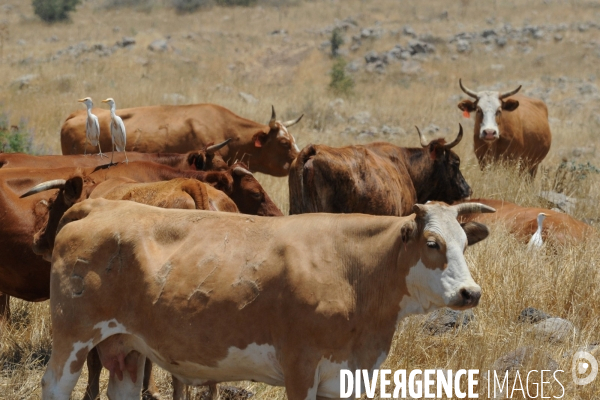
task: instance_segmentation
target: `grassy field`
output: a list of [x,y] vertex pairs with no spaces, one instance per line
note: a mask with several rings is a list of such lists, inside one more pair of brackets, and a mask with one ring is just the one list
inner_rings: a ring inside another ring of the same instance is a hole
[[[0,114],[12,124],[24,124],[33,137],[32,148],[37,153],[60,154],[60,126],[72,111],[82,108],[77,99],[90,95],[98,106],[103,98],[114,97],[118,108],[148,105],[210,102],[220,104],[243,116],[266,123],[272,103],[282,120],[306,114],[302,122],[291,129],[300,147],[313,142],[337,146],[383,140],[404,146],[419,146],[414,124],[426,130],[428,137],[455,137],[460,122],[468,133],[457,148],[463,172],[476,197],[502,198],[526,206],[551,206],[537,195],[540,190],[560,189],[579,200],[572,215],[594,225],[599,221],[600,181],[594,167],[600,167],[596,151],[600,144],[600,93],[597,79],[600,50],[600,2],[565,0],[445,1],[349,0],[260,2],[254,7],[209,7],[189,15],[179,15],[164,2],[148,0],[138,7],[107,8],[105,0],[85,0],[68,22],[48,26],[35,17],[29,1],[3,0],[0,6]],[[441,336],[431,336],[422,329],[423,317],[411,317],[400,325],[385,367],[393,369],[462,368],[488,370],[497,358],[521,346],[531,346],[551,356],[564,372],[562,382],[570,382],[571,355],[578,347],[600,342],[600,297],[596,239],[530,256],[525,247],[501,227],[493,227],[491,238],[466,251],[475,279],[483,288],[483,297],[470,326]],[[480,171],[473,153],[473,120],[463,118],[456,105],[464,97],[457,84],[460,77],[469,88],[507,90],[523,84],[522,94],[544,98],[548,106],[553,139],[551,151],[534,181],[522,180],[511,166],[497,166]],[[13,324],[0,327],[0,400],[40,398],[40,380],[51,349],[51,329],[47,303],[12,302]],[[570,340],[557,344],[539,340],[527,333],[530,326],[516,321],[521,309],[532,306],[572,322],[578,330]],[[409,42],[411,28],[419,38],[435,46],[435,52],[385,64],[385,73],[369,72],[363,56],[370,51],[380,53]],[[355,83],[350,92],[337,93],[329,88],[334,60],[326,44],[334,26],[348,26],[340,54],[356,71],[347,73]],[[259,180],[284,212],[288,210],[287,179],[259,175]],[[578,387],[566,385],[565,399],[600,399],[600,377],[594,384]],[[240,384],[255,393],[257,399],[285,399],[283,389],[245,382]],[[465,52],[458,52],[455,34],[478,34]],[[164,398],[171,396],[168,374],[156,371]],[[507,44],[500,46],[493,35],[487,44],[479,38],[487,29],[507,38]],[[377,33],[364,35],[358,49],[351,49],[354,37],[366,29]],[[166,40],[165,51],[151,51],[147,47],[156,40]],[[128,36],[136,43],[125,48],[114,44]],[[84,381],[82,377],[74,398],[81,398]],[[256,102],[245,101],[239,92],[254,95]],[[504,35],[508,23],[515,33]],[[107,376],[103,375],[102,387],[106,388]]]

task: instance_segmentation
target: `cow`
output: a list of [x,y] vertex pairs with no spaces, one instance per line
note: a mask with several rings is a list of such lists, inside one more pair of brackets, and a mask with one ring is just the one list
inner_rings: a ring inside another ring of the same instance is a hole
[[[213,104],[196,104],[190,105],[141,107],[117,110],[117,115],[123,119],[128,137],[126,150],[147,153],[168,152],[185,153],[193,149],[200,148],[211,142],[216,143],[231,139],[227,146],[219,152],[229,164],[248,156],[247,164],[252,172],[259,172],[276,176],[288,176],[290,163],[296,158],[299,151],[293,136],[288,132],[287,128],[299,122],[302,116],[294,120],[283,122],[277,120],[274,108],[268,126],[240,117],[224,107]],[[83,154],[85,149],[85,125],[87,117],[86,110],[80,110],[68,116],[61,129],[61,145],[63,154]],[[98,117],[101,130],[100,143],[107,148],[111,146],[109,126],[110,112],[104,109],[96,108],[92,111]]]
[[576,219],[565,213],[538,207],[523,207],[513,203],[502,200],[479,198],[468,201],[487,205],[497,210],[494,214],[465,215],[458,218],[462,222],[475,221],[491,225],[501,224],[505,226],[511,234],[515,235],[524,243],[528,243],[538,227],[537,218],[540,213],[545,213],[546,217],[543,224],[542,236],[543,242],[547,242],[553,245],[563,245],[582,242],[594,232],[593,228],[585,223]]
[[52,354],[42,381],[42,400],[67,399],[77,381],[88,352],[97,345],[102,364],[110,371],[108,394],[109,398],[139,398],[144,363],[147,357],[189,385],[239,380],[252,380],[285,387],[288,400],[340,398],[340,369],[377,369],[388,354],[398,322],[410,314],[427,313],[443,306],[462,311],[478,305],[482,291],[472,278],[462,252],[488,235],[485,225],[473,222],[460,226],[456,217],[467,212],[493,212],[492,208],[476,204],[446,205],[439,202],[413,206],[415,214],[405,217],[360,215],[310,214],[276,218],[255,217],[206,211],[161,209],[131,202],[90,199],[71,207],[59,224],[52,261],[51,311],[53,343]]
[[[133,152],[129,153],[129,161],[148,161],[169,166],[180,169],[185,170],[189,169],[202,171],[219,170],[224,170],[228,168],[227,164],[217,152],[226,145],[231,140],[228,140],[215,145],[210,145],[200,150],[188,152],[184,154],[172,153],[145,153]],[[105,160],[100,157],[85,155],[50,155],[38,156],[20,153],[0,153],[0,168],[22,168],[26,167],[35,168],[88,167],[95,167],[105,165]],[[117,163],[124,161],[124,156],[117,152],[115,159]]]
[[549,152],[552,138],[549,124],[547,107],[542,100],[515,94],[520,90],[521,86],[514,90],[503,93],[492,91],[484,91],[476,92],[465,87],[459,79],[459,84],[462,91],[476,100],[463,100],[458,103],[458,108],[463,110],[465,117],[469,117],[470,113],[476,112],[474,128],[474,150],[479,163],[482,169],[492,162],[502,161],[520,162],[520,172],[528,172],[531,177],[535,176],[539,165]]
[[303,149],[292,165],[289,177],[290,207],[290,215],[312,212],[346,213],[359,213],[402,216],[410,214],[414,204],[434,200],[451,202],[468,197],[472,191],[460,171],[460,159],[451,149],[459,143],[463,136],[463,130],[461,125],[457,137],[452,143],[446,143],[444,139],[436,139],[426,143],[418,128],[422,148],[405,148],[382,142],[336,148],[323,145],[309,145]]

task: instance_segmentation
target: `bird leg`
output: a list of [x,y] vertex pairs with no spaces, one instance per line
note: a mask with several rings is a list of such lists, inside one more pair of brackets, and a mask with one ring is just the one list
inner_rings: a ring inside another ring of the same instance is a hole
[[122,151],[124,151],[125,157],[125,161],[123,161],[123,163],[128,164],[128,161],[125,149]]
[[101,157],[106,157],[108,158],[108,156],[106,156],[106,155],[102,153],[101,148],[100,141],[98,141],[99,151],[98,155]]

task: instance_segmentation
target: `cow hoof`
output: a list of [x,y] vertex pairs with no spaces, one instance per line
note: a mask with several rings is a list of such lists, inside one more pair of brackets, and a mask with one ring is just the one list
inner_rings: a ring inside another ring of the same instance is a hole
[[148,391],[146,391],[142,393],[142,400],[161,400],[161,398],[159,394],[157,393],[152,393]]

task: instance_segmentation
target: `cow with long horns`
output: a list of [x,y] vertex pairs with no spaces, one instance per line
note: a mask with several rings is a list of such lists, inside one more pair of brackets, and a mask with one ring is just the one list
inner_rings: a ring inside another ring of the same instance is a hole
[[476,112],[474,131],[474,150],[480,165],[482,169],[492,162],[500,161],[521,162],[521,171],[527,171],[531,176],[535,176],[538,166],[548,153],[551,145],[551,135],[548,118],[548,111],[544,102],[538,99],[515,94],[520,90],[521,86],[509,92],[484,91],[476,92],[465,87],[459,79],[459,84],[463,92],[476,100],[463,100],[458,103],[458,108],[463,110],[465,117],[469,117],[471,112]]
[[471,190],[460,171],[460,159],[451,149],[459,143],[463,136],[463,130],[461,125],[457,139],[447,144],[444,139],[437,139],[427,142],[417,128],[421,143],[421,148],[405,148],[382,142],[336,148],[323,145],[310,145],[304,148],[292,165],[289,178],[290,198],[290,214],[298,214],[314,212],[345,213],[358,213],[401,216],[410,214],[414,204],[434,200],[451,202],[470,196]]

